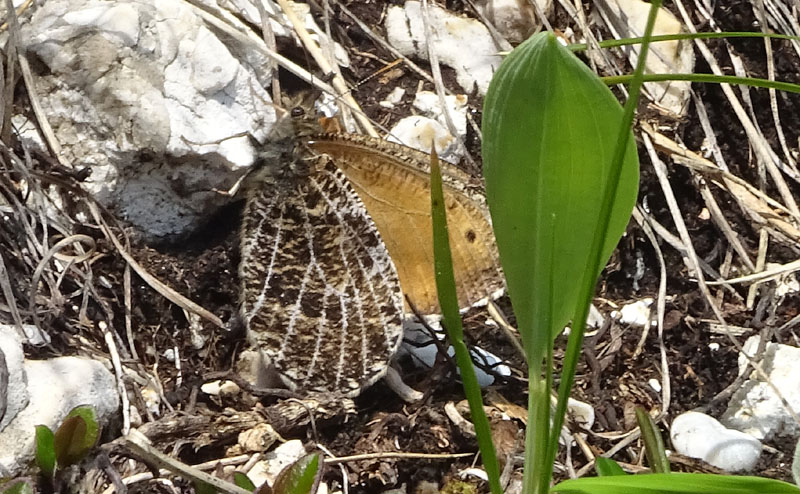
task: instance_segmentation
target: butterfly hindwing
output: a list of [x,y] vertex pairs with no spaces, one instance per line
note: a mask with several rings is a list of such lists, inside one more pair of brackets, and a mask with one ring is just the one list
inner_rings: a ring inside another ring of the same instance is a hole
[[248,337],[291,390],[334,392],[354,396],[384,375],[389,361],[397,349],[402,335],[403,301],[397,274],[378,230],[344,174],[328,158],[320,157],[322,165],[308,175],[264,180],[249,193],[243,222],[240,273],[242,287],[242,314],[248,329]]
[[[380,139],[360,135],[327,133],[314,135],[310,138],[312,150],[330,156],[344,172],[363,201],[384,239],[397,268],[404,293],[422,314],[439,313],[433,265],[432,225],[430,205],[430,156],[419,151]],[[443,166],[444,194],[453,263],[460,306],[464,308],[497,295],[504,290],[504,278],[500,264],[488,209],[485,203],[481,181],[452,166]]]

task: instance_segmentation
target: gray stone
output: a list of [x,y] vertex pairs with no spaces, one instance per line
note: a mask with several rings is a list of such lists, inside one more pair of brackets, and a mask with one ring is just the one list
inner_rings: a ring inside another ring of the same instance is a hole
[[[727,408],[719,420],[725,425],[747,433],[759,439],[769,440],[776,436],[796,438],[800,436],[800,427],[785,408],[772,386],[778,389],[788,404],[797,412],[800,408],[800,348],[776,343],[767,343],[761,365],[772,385],[748,365],[743,355],[739,357],[739,373],[749,372],[749,379],[732,395]],[[754,336],[748,339],[743,346],[744,353],[753,357],[757,349],[760,337]]]
[[45,425],[55,430],[70,410],[79,405],[88,405],[94,408],[99,422],[103,424],[118,410],[120,401],[114,376],[100,362],[80,357],[59,357],[48,360],[36,361],[30,360],[25,362],[24,370],[27,375],[29,400],[28,404],[0,434],[0,476],[14,476],[20,474],[30,463],[34,455],[35,429],[36,425]]
[[8,384],[5,391],[7,404],[5,414],[0,417],[0,432],[4,429],[28,403],[27,381],[23,367],[24,357],[21,340],[16,327],[12,325],[0,325],[0,350],[4,354],[6,368],[8,372]]
[[96,0],[54,0],[43,3],[23,27],[21,37],[23,48],[40,60],[42,70],[34,74],[38,95],[66,159],[78,166],[91,166],[92,173],[83,186],[106,205],[110,206],[152,239],[168,239],[194,229],[214,211],[230,199],[214,190],[227,190],[253,161],[256,152],[247,134],[262,141],[276,115],[268,94],[262,87],[268,79],[263,56],[256,57],[257,51],[232,41],[227,45],[205,25],[191,4],[178,0],[145,0],[134,2],[111,2]]

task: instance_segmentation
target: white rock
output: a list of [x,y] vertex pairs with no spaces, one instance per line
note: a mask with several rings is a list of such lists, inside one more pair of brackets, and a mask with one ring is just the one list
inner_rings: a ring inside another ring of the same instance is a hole
[[15,325],[0,325],[0,350],[3,354],[8,375],[7,389],[0,389],[0,393],[5,393],[6,404],[5,415],[0,409],[0,432],[6,427],[28,403],[29,397],[27,390],[27,379],[23,368],[24,356],[21,339]]
[[[443,127],[447,128],[447,122],[438,95],[430,91],[420,91],[416,93],[413,105],[424,116],[436,119]],[[445,95],[445,102],[456,130],[459,137],[465,138],[467,134],[467,120],[466,116],[468,99],[466,95],[460,94],[458,95]]]
[[91,194],[120,213],[152,239],[170,238],[194,227],[229,199],[212,190],[228,190],[244,167],[252,164],[255,151],[246,136],[247,132],[262,141],[275,117],[268,93],[262,89],[266,77],[264,59],[246,47],[233,43],[226,45],[207,27],[189,4],[178,0],[148,0],[118,3],[95,0],[54,0],[42,3],[21,32],[22,47],[40,60],[43,70],[34,74],[38,95],[66,159],[78,166],[91,165],[92,174],[84,185]]
[[[334,57],[339,66],[349,67],[350,63],[348,53],[340,44],[327,41],[326,31],[318,25],[310,11],[310,6],[306,3],[287,1],[290,7],[298,18],[302,20],[305,28],[310,34],[313,39],[322,45],[333,45]],[[234,12],[254,25],[261,26],[260,12],[252,0],[228,0],[224,2],[213,0],[201,0],[204,5],[213,10],[218,9],[220,5],[227,5],[226,15],[230,15],[230,12]],[[274,1],[261,2],[271,23],[272,30],[277,37],[290,37],[294,39],[297,46],[302,46],[287,17]],[[326,41],[320,42],[320,37]]]
[[264,459],[257,462],[248,473],[248,476],[256,486],[260,486],[266,482],[271,486],[274,482],[278,474],[287,466],[295,462],[307,453],[301,440],[290,440],[277,447],[276,449],[264,455]]
[[653,390],[657,392],[661,392],[662,388],[662,386],[660,382],[656,379],[652,378],[648,380],[648,384]]
[[[568,414],[579,429],[589,430],[593,427],[595,420],[595,409],[589,404],[569,397],[567,406]],[[573,435],[569,427],[563,426],[561,432],[559,442],[563,445],[568,443],[574,445]],[[582,438],[586,438],[586,433],[582,432],[577,432]]]
[[428,43],[431,43],[441,62],[455,70],[458,83],[467,93],[471,93],[477,85],[478,93],[485,95],[493,73],[501,62],[499,51],[486,27],[477,20],[458,16],[433,4],[429,4],[431,40],[426,41],[420,1],[410,0],[401,7],[392,6],[388,9],[385,21],[388,42],[406,56],[414,56],[428,61]]
[[589,404],[569,397],[567,407],[571,416],[576,423],[578,425],[583,429],[590,430],[595,422],[595,409]]
[[400,143],[430,154],[432,142],[440,159],[453,163],[457,163],[463,154],[457,141],[447,130],[447,129],[435,120],[425,117],[416,115],[403,118],[390,130],[387,140]]
[[24,368],[28,381],[29,403],[0,434],[0,476],[14,476],[24,470],[33,458],[34,452],[35,425],[46,425],[54,431],[70,410],[79,405],[88,405],[93,407],[101,424],[105,423],[119,409],[119,397],[114,376],[99,362],[79,357],[59,357],[54,359],[39,361],[25,361]]
[[[671,41],[651,44],[647,60],[646,73],[692,73],[695,61],[692,42],[687,41]],[[614,0],[602,3],[610,8],[602,12],[621,37],[638,37],[643,35],[650,7],[650,3],[640,0]],[[671,81],[645,83],[645,88],[653,97],[655,103],[676,115],[684,115],[687,109],[691,83],[686,81]],[[668,10],[662,7],[659,11],[653,32],[653,36],[682,33],[683,29],[681,22]],[[635,65],[640,48],[635,45],[630,53],[631,64]]]
[[[527,0],[482,0],[476,5],[486,18],[508,41],[514,44],[520,43],[529,37],[539,25],[533,5]],[[552,0],[535,0],[546,17],[552,10]]]
[[643,327],[650,322],[651,307],[653,303],[653,299],[649,297],[623,306],[620,310],[620,322],[623,324],[627,324],[638,327]]
[[[429,368],[434,365],[438,351],[436,343],[432,341],[428,333],[420,326],[407,322],[404,328],[404,341],[400,349],[399,356],[410,355],[415,365],[424,368]],[[511,369],[503,363],[501,358],[479,347],[472,347],[473,362],[484,362],[492,369],[494,374],[505,376],[511,376]],[[474,367],[478,383],[482,388],[494,384],[495,378],[493,374],[485,372],[480,366]],[[445,335],[438,319],[428,318],[427,324],[436,330],[437,339],[444,341]],[[448,356],[454,357],[455,353],[453,346],[449,346],[447,350]]]
[[405,89],[399,87],[395,87],[386,97],[383,101],[379,102],[379,105],[384,108],[392,108],[401,101],[405,93]]
[[[769,440],[776,436],[787,436],[797,438],[800,434],[800,427],[785,409],[772,387],[757,373],[747,366],[744,356],[739,354],[739,373],[749,372],[749,379],[732,395],[727,408],[719,420],[724,424],[752,435],[758,439]],[[797,380],[800,375],[800,348],[774,343],[767,343],[761,365],[772,383],[795,411],[800,411],[800,387]],[[759,336],[752,336],[744,343],[743,350],[748,355],[755,355],[759,341]]]
[[760,456],[762,448],[761,442],[752,436],[736,430],[726,428],[714,418],[698,412],[687,412],[677,417],[672,423],[671,432],[671,438],[673,446],[678,453],[695,458],[699,458],[716,467],[732,472],[752,470]]
[[228,380],[216,380],[202,384],[200,390],[209,395],[225,397],[235,395],[239,393],[240,389],[238,385],[232,381]]

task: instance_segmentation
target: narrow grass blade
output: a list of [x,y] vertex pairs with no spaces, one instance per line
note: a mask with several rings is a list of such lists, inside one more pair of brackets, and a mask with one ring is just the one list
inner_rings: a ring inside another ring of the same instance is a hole
[[[693,74],[671,73],[669,74],[644,74],[642,81],[647,82],[676,81],[685,81],[705,83],[730,84],[736,84],[754,87],[758,87],[794,93],[800,93],[800,85],[791,83],[758,78],[723,75],[707,74]],[[607,85],[623,84],[630,83],[633,77],[632,75],[623,75],[621,76],[615,76],[603,77],[602,79]]]
[[[702,32],[698,33],[683,33],[652,36],[649,42],[654,43],[666,41],[676,41],[700,39],[717,39],[740,38],[766,38],[788,40],[800,40],[800,37],[775,33],[751,32]],[[633,38],[626,38],[605,40],[597,42],[600,48],[611,48],[624,46],[637,45],[643,43],[644,37],[635,37]],[[567,46],[571,50],[577,52],[583,51],[587,49],[586,43],[577,43]]]
[[499,467],[488,421],[483,408],[481,392],[467,347],[464,341],[452,263],[441,175],[438,157],[434,151],[431,155],[431,200],[435,273],[437,290],[445,327],[455,352],[456,362],[459,368],[472,419],[474,425],[483,462],[489,481],[490,490],[494,494],[502,494],[499,478]]
[[668,474],[649,474],[582,478],[567,480],[556,485],[551,489],[551,493],[574,494],[766,494],[800,494],[800,488],[791,484],[776,480],[758,477],[712,475],[706,474],[672,473]]
[[650,468],[653,473],[670,473],[670,464],[667,458],[666,452],[662,436],[656,424],[650,414],[641,407],[636,407],[635,411],[638,424],[641,431],[641,436],[644,443],[646,454]]

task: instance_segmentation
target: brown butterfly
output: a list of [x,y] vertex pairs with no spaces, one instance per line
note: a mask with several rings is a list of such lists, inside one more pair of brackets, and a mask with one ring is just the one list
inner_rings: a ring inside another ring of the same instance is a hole
[[[323,132],[318,121],[298,106],[273,129],[254,176],[249,179],[242,231],[240,277],[242,281],[242,312],[250,340],[291,390],[338,392],[353,397],[383,376],[400,342],[404,315],[403,294],[424,314],[439,313],[434,275],[430,202],[429,154],[370,136]],[[460,306],[466,307],[496,295],[505,286],[480,181],[451,166],[443,169],[445,202]]]

